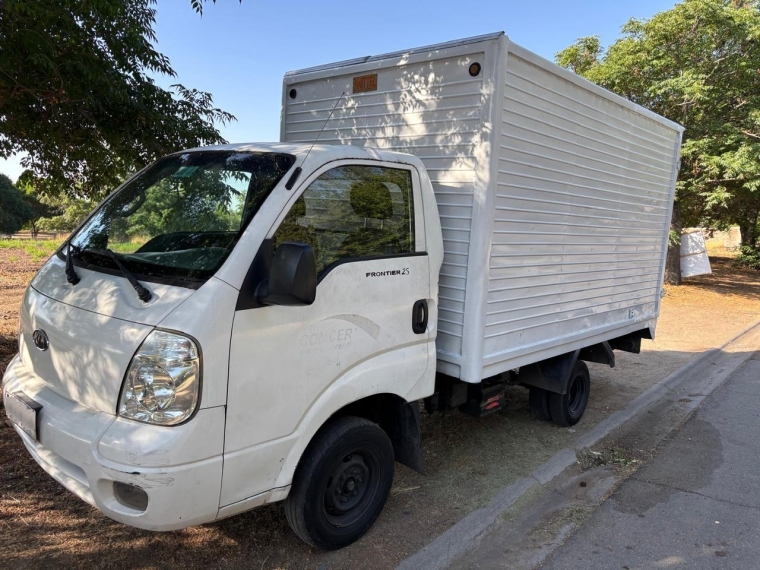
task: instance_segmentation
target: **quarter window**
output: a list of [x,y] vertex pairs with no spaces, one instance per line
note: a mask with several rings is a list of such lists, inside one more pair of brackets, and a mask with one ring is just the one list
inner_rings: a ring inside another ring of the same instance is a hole
[[286,241],[307,243],[314,248],[318,274],[338,261],[355,258],[369,258],[414,253],[414,217],[411,172],[407,170],[382,167],[353,165],[334,168],[313,181],[293,206],[273,236],[274,248]]

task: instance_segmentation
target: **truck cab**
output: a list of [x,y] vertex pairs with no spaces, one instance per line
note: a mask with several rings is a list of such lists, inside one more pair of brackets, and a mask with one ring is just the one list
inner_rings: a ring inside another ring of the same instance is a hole
[[379,515],[392,484],[394,459],[420,468],[417,401],[433,394],[436,374],[437,282],[443,256],[441,229],[432,187],[422,163],[411,155],[356,147],[303,144],[243,144],[195,149],[167,156],[132,177],[93,212],[39,271],[25,293],[20,320],[19,355],[10,363],[3,379],[3,397],[8,414],[30,454],[55,480],[115,520],[150,530],[170,530],[208,522],[285,498],[287,518],[300,537],[319,548],[335,548],[357,540]]

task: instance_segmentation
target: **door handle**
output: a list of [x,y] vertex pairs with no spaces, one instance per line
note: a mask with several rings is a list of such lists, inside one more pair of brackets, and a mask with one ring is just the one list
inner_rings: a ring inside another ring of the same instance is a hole
[[413,306],[412,323],[412,329],[415,334],[421,334],[426,332],[428,321],[428,305],[426,299],[422,299],[415,302]]

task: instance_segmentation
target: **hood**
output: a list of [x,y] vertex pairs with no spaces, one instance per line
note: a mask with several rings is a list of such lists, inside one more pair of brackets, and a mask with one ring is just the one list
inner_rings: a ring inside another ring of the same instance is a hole
[[[75,287],[66,282],[65,263],[55,255],[39,272],[28,288],[21,307],[19,349],[23,364],[42,382],[53,391],[88,408],[112,414],[116,413],[122,383],[129,363],[142,342],[158,323],[195,291],[191,289],[168,285],[143,282],[154,297],[147,303],[142,303],[126,278],[76,267],[80,281]],[[34,342],[34,331],[43,331],[48,346],[42,351]]]
[[151,291],[152,297],[146,304],[142,302],[133,288],[125,277],[77,267],[76,271],[81,281],[75,286],[68,283],[65,272],[65,262],[55,254],[40,270],[31,283],[31,287],[45,296],[74,307],[102,315],[137,323],[154,326],[162,320],[175,308],[194,293],[193,289],[172,285],[142,281],[142,285]]
[[[153,327],[113,318],[66,304],[41,294],[30,286],[25,295],[20,314],[19,352],[23,363],[42,383],[55,392],[86,407],[115,415],[121,386],[125,373],[133,355]],[[39,335],[44,334],[45,342],[40,342],[42,349],[35,343],[35,332]]]

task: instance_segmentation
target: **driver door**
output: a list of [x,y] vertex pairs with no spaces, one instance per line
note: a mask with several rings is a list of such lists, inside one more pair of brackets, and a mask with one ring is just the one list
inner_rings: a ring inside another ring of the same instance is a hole
[[405,395],[435,361],[435,349],[428,327],[415,322],[415,304],[430,298],[431,292],[418,175],[410,166],[367,161],[325,165],[304,183],[270,233],[274,248],[286,241],[304,242],[313,246],[317,263],[318,282],[315,302],[308,306],[269,306],[236,311],[231,342],[224,470],[221,507],[274,488],[284,461],[300,434],[314,429],[312,418],[329,416],[344,404],[386,390]]

